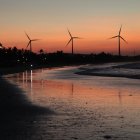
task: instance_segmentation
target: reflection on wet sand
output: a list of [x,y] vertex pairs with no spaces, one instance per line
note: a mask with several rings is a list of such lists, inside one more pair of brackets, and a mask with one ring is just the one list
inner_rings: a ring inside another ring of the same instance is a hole
[[61,73],[61,69],[49,70],[40,70],[30,71],[14,75],[8,78],[10,79],[18,84],[25,92],[26,90],[26,95],[33,103],[44,107],[48,107],[58,113],[55,117],[49,117],[49,120],[44,123],[45,117],[43,116],[39,118],[39,131],[42,138],[46,138],[54,140],[63,139],[78,139],[82,140],[89,139],[104,139],[107,134],[113,139],[131,139],[138,139],[140,136],[139,129],[140,131],[140,105],[139,98],[140,100],[139,90],[140,92],[139,80],[132,80],[118,78],[96,77],[72,75],[72,79],[63,77],[70,77],[69,72],[67,72],[74,68],[69,68],[62,71]]
[[[0,114],[1,112],[0,119],[0,139],[5,140],[23,140],[40,139],[42,138],[40,134],[39,133],[40,131],[39,126],[36,125],[37,122],[39,122],[41,116],[46,116],[46,120],[45,118],[44,122],[48,120],[49,116],[49,115],[53,115],[55,114],[53,111],[46,107],[41,107],[37,105],[31,103],[24,94],[22,90],[10,83],[1,78],[0,81],[0,87],[1,91],[0,96]],[[14,78],[18,82],[22,82],[22,84],[24,84],[20,77],[22,75],[17,74]],[[24,75],[23,78],[24,80]]]
[[120,90],[118,93],[119,100],[120,106],[122,103],[122,95]]

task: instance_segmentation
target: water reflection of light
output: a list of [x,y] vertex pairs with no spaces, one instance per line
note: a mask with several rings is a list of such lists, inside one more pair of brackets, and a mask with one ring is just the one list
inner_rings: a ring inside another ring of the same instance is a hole
[[[22,85],[23,87],[27,87],[28,83],[27,84],[28,80],[28,72],[26,71],[22,73]],[[20,74],[19,77],[20,79]]]
[[27,71],[25,71],[26,78],[26,82],[27,84],[28,75]]
[[[32,70],[30,71],[26,71],[22,73],[22,87],[29,90],[30,92],[31,99],[33,99],[33,71]],[[20,80],[20,75],[18,76],[19,78]],[[18,80],[17,78],[17,82],[20,82]]]
[[33,73],[31,69],[30,74],[30,80],[32,84],[33,78]]
[[[22,78],[23,80],[21,84],[24,85],[23,87],[28,94],[27,96],[32,100],[37,103],[45,105],[47,100],[50,99],[54,99],[71,101],[71,103],[72,103],[76,101],[77,106],[79,103],[79,105],[87,103],[91,108],[96,105],[106,108],[117,107],[120,111],[127,106],[134,106],[140,103],[136,100],[139,98],[134,98],[137,96],[128,96],[135,91],[135,94],[139,93],[140,88],[139,87],[134,85],[139,85],[139,84],[136,80],[135,82],[136,84],[129,82],[129,86],[122,86],[124,82],[119,80],[119,84],[116,87],[116,81],[118,81],[118,79],[114,80],[114,86],[113,84],[109,85],[110,84],[109,78],[105,78],[101,79],[101,78],[97,79],[97,83],[94,79],[97,77],[90,79],[90,78],[87,80],[83,79],[75,80],[67,80],[47,79],[47,75],[49,75],[48,70],[46,71],[42,69],[38,70],[32,71],[30,71],[23,73],[19,75],[17,73],[16,78],[17,82],[21,82],[21,80],[19,81],[18,79]],[[109,81],[104,84],[99,84],[99,82],[104,79],[105,79]],[[121,86],[120,82],[122,82]],[[54,70],[49,70],[52,71]]]
[[[23,88],[27,91],[28,95],[31,99],[35,101],[42,98],[47,100],[47,98],[55,98],[72,100],[76,100],[84,102],[90,102],[92,107],[93,103],[98,104],[105,106],[110,106],[110,105],[114,106],[123,107],[129,104],[131,105],[132,99],[136,96],[128,96],[132,91],[136,91],[139,89],[135,89],[135,86],[130,88],[128,85],[128,87],[124,89],[123,87],[119,86],[114,87],[106,86],[98,84],[97,85],[95,81],[90,82],[92,81],[90,79],[82,82],[82,80],[74,81],[59,80],[49,79],[44,79],[42,73],[45,73],[44,77],[46,74],[45,70],[42,69],[38,70],[33,71],[33,70],[19,74],[16,74],[16,82],[21,82],[18,80],[22,78],[22,82]],[[37,77],[40,72],[41,74],[41,78]],[[136,101],[135,104],[137,103]]]
[[31,69],[30,74],[30,90],[31,98],[33,101],[33,73]]
[[25,73],[24,72],[22,73],[23,77],[22,75],[23,87],[25,83]]
[[[102,127],[98,127],[102,129],[105,125],[105,130],[112,130],[114,129],[116,134],[121,132],[116,131],[117,130],[124,132],[130,132],[134,130],[134,125],[139,129],[140,119],[140,113],[139,105],[140,107],[139,96],[140,98],[139,92],[140,90],[139,81],[135,80],[129,81],[128,84],[123,84],[129,79],[121,79],[117,82],[119,78],[100,78],[96,77],[88,78],[88,77],[81,79],[77,76],[78,80],[72,80],[68,78],[65,80],[59,79],[51,79],[47,78],[48,73],[46,72],[43,76],[42,74],[39,76],[41,70],[34,71],[26,71],[24,74],[18,75],[21,78],[23,78],[23,83],[20,79],[18,84],[27,83],[27,86],[24,87],[28,94],[27,95],[30,99],[32,101],[36,104],[43,106],[49,107],[63,114],[64,112],[64,120],[67,113],[74,114],[74,118],[72,115],[67,116],[74,121],[75,115],[83,113],[83,117],[80,118],[85,118],[85,117],[89,118],[89,122],[91,122],[89,128],[91,128],[92,122],[97,122],[94,118],[94,114],[100,116],[98,122],[103,121]],[[54,118],[58,119],[56,114]],[[57,120],[58,123],[61,120]],[[70,122],[67,119],[66,122]],[[19,80],[16,78],[17,82]],[[128,95],[132,94],[132,96]],[[103,83],[104,80],[104,85]]]

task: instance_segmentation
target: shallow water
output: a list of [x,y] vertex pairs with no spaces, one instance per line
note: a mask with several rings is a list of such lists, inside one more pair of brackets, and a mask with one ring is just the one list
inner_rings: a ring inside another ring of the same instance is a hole
[[[56,115],[48,116],[43,115],[39,117],[35,124],[37,133],[29,139],[34,139],[61,140],[73,140],[71,139],[90,140],[114,139],[123,140],[140,140],[140,80],[131,79],[123,78],[101,77],[95,76],[85,76],[74,74],[74,72],[80,71],[79,67],[64,67],[62,68],[46,69],[42,69],[30,71],[22,72],[24,73],[13,74],[6,76],[6,79],[22,88],[25,94],[32,103],[40,106],[47,107],[56,112]],[[82,66],[82,68],[86,68],[90,66]]]

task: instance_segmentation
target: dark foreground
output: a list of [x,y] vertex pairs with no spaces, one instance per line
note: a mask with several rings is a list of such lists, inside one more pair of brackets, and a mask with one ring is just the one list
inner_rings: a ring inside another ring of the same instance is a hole
[[[0,78],[0,139],[3,140],[29,140],[34,139],[38,140],[42,138],[41,137],[39,134],[38,127],[36,124],[41,116],[45,116],[45,120],[47,120],[47,116],[50,115],[54,114],[54,112],[47,108],[40,107],[32,104],[22,93],[24,91],[22,91],[17,87],[11,84],[4,80],[5,79]],[[37,134],[38,132],[38,136]]]
[[[103,140],[107,139],[116,140],[139,140],[140,134],[140,123],[139,118],[140,114],[139,93],[140,89],[139,80],[116,77],[116,78],[109,77],[87,76],[73,74],[82,70],[93,72],[93,66],[95,69],[95,65],[87,65],[80,67],[67,67],[48,70],[49,69],[41,69],[14,74],[7,76],[10,83],[0,77],[0,108],[1,112],[0,121],[0,139],[5,140],[73,140],[77,139],[82,140]],[[101,65],[96,66],[104,71],[101,72],[111,71],[120,68],[136,66],[136,64],[129,65],[113,66],[109,64],[105,64],[105,66]],[[11,82],[19,86],[19,88],[11,83]],[[108,70],[108,66],[112,66]]]

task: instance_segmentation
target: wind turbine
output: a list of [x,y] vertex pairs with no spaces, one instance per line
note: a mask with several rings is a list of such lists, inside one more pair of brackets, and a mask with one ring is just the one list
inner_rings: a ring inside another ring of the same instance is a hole
[[29,46],[30,48],[30,52],[32,52],[32,42],[34,41],[38,41],[40,39],[31,39],[25,31],[25,33],[29,41],[27,45],[26,50]]
[[120,42],[121,44],[121,39],[125,42],[127,43],[127,41],[121,36],[122,24],[119,31],[119,34],[116,36],[110,38],[108,39],[118,38],[118,47],[119,51],[118,49],[119,56],[121,56],[121,47],[120,49],[121,45]]
[[68,29],[67,29],[70,36],[70,39],[66,45],[67,47],[70,42],[72,43],[72,54],[74,54],[74,49],[73,51],[74,43],[74,39],[80,39],[82,38],[72,36],[72,35]]

